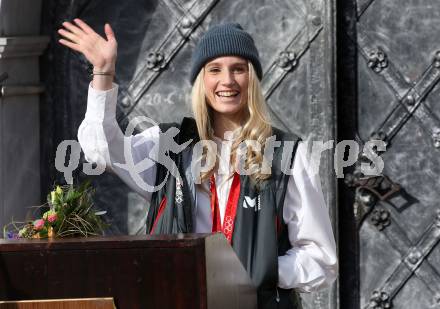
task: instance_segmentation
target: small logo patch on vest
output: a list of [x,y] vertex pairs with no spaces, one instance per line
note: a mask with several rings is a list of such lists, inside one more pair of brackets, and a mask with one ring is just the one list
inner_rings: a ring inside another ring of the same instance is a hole
[[252,198],[248,196],[245,196],[244,199],[242,206],[246,209],[249,208],[254,208],[255,211],[259,211],[261,209],[260,202],[260,195],[259,195],[256,197]]

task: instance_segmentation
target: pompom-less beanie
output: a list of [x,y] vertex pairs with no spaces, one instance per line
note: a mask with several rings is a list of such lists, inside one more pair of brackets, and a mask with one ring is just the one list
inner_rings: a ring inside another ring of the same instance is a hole
[[190,76],[190,82],[193,84],[201,68],[209,61],[215,58],[223,56],[238,56],[251,61],[256,71],[258,77],[261,81],[262,75],[262,69],[257,48],[256,47],[253,39],[250,34],[243,30],[240,24],[236,23],[227,23],[225,24],[217,25],[210,28],[202,37],[196,47],[192,57],[192,66]]

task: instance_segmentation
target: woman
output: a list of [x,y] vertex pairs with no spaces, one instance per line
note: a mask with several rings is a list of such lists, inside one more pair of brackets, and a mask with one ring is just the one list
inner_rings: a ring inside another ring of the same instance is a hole
[[[78,138],[88,161],[105,164],[151,204],[147,220],[147,232],[153,234],[187,232],[223,232],[257,287],[259,308],[301,308],[292,290],[303,292],[315,291],[328,286],[336,279],[337,263],[335,243],[318,176],[307,169],[306,147],[298,138],[273,128],[270,123],[259,81],[263,74],[257,50],[252,37],[237,24],[225,24],[212,27],[197,44],[193,57],[191,74],[193,119],[186,118],[179,124],[163,124],[149,128],[138,135],[124,137],[115,119],[116,102],[118,86],[113,84],[117,47],[115,36],[108,23],[104,27],[106,39],[102,38],[81,20],[75,18],[74,23],[65,22],[59,32],[62,37],[60,43],[83,54],[94,67],[93,80],[89,88],[86,116],[79,129]],[[142,180],[149,184],[164,184],[157,192],[149,192],[141,187],[121,163],[125,162],[124,145],[129,145],[135,163],[151,158],[162,163],[157,144],[163,145],[164,135],[160,132],[173,132],[175,145],[188,145],[185,149],[168,152],[177,169],[178,177],[170,177],[165,164],[154,164],[141,173]],[[275,150],[268,170],[267,157],[260,150],[267,149],[272,135],[282,143]],[[289,173],[283,173],[286,161],[283,152],[290,151]],[[205,151],[197,146],[202,141],[216,151]],[[204,163],[208,168],[196,170],[194,162]],[[179,131],[167,131],[174,126]]]

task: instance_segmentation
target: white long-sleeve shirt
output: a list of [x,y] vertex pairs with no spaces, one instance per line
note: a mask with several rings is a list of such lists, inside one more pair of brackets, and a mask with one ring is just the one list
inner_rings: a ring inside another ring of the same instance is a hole
[[[328,212],[324,199],[318,174],[313,174],[307,167],[306,145],[301,142],[298,146],[289,180],[284,203],[283,218],[288,228],[288,234],[292,247],[285,255],[278,258],[279,279],[278,286],[285,289],[294,288],[300,292],[312,292],[330,286],[337,276],[338,270],[336,247]],[[122,168],[118,163],[125,163],[124,148],[124,143],[131,145],[131,155],[135,163],[140,161],[148,155],[159,138],[159,126],[154,126],[136,135],[124,136],[115,118],[118,86],[114,85],[112,89],[105,91],[98,91],[89,86],[87,109],[85,117],[78,130],[78,138],[87,161],[102,164],[106,164],[106,168],[117,174],[130,188],[138,193],[149,202],[153,194],[139,186],[126,169]],[[211,214],[209,193],[205,190],[196,190],[196,213],[195,232],[207,233],[211,231]],[[232,180],[223,181],[219,179],[216,183],[219,200],[220,215],[223,221],[226,205],[226,201]],[[143,180],[152,187],[155,183],[156,167],[154,165],[140,174]]]

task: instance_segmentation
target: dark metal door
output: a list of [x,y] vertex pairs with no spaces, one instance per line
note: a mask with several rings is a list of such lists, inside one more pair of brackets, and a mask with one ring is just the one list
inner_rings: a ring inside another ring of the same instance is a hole
[[440,163],[440,108],[438,104],[440,93],[438,83],[440,76],[440,47],[437,26],[440,20],[440,4],[434,0],[419,1],[415,0],[393,1],[352,0],[341,2],[338,10],[341,14],[338,40],[340,52],[339,81],[340,104],[339,119],[340,137],[347,139],[355,137],[355,132],[364,143],[372,138],[386,141],[387,149],[382,155],[384,162],[383,176],[364,181],[357,170],[345,178],[346,184],[354,189],[354,197],[347,188],[341,190],[341,215],[340,228],[346,232],[340,239],[340,248],[342,265],[341,290],[341,308],[440,308],[440,250],[438,244],[440,237],[439,189]]
[[[262,85],[276,124],[283,129],[299,134],[304,139],[334,140],[335,125],[334,55],[333,1],[315,0],[240,1],[228,0],[175,0],[133,1],[46,1],[43,19],[46,31],[53,36],[52,45],[45,57],[46,68],[44,72],[48,88],[43,117],[46,150],[45,159],[49,166],[53,166],[54,147],[63,139],[75,138],[77,129],[84,116],[88,81],[85,69],[87,64],[83,58],[57,45],[54,31],[63,20],[80,17],[101,32],[104,22],[109,22],[114,27],[119,44],[116,81],[120,86],[117,115],[120,124],[123,129],[129,120],[137,116],[148,116],[158,122],[178,121],[183,115],[191,115],[188,108],[190,88],[189,79],[190,59],[193,48],[201,36],[211,25],[228,21],[238,22],[253,35],[260,52],[264,73]],[[112,233],[135,233],[139,231],[146,214],[146,203],[131,192],[114,176],[105,174],[95,180],[98,189],[97,204],[108,211],[113,221]],[[333,175],[333,156],[327,153],[321,164],[322,181],[331,215],[335,217],[335,183]],[[334,288],[323,292],[303,296],[305,308],[336,308],[337,296]],[[45,176],[47,182],[62,176],[52,169]]]

